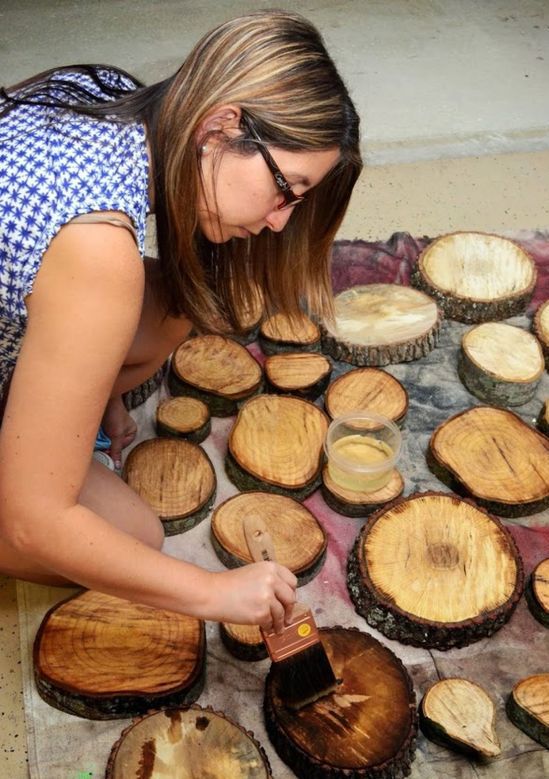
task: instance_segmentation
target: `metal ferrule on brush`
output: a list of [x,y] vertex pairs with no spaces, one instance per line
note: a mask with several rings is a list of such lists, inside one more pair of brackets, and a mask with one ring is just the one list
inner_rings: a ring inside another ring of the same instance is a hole
[[312,613],[309,609],[300,609],[298,613],[293,616],[292,623],[284,627],[282,634],[278,634],[271,630],[260,629],[271,660],[275,663],[288,658],[319,642],[320,640],[318,630],[314,621]]

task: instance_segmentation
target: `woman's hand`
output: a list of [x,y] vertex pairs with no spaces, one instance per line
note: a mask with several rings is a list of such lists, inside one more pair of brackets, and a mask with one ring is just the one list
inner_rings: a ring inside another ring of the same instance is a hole
[[115,467],[119,470],[121,466],[121,451],[134,440],[137,432],[137,425],[128,412],[125,407],[121,396],[116,396],[108,400],[102,420],[102,427],[111,440],[111,444],[110,455],[114,461]]

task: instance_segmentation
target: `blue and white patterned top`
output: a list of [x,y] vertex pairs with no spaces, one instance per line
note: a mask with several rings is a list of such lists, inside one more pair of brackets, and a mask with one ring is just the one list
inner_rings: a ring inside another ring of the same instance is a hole
[[[128,215],[137,230],[139,251],[144,254],[145,227],[148,208],[148,161],[144,126],[138,123],[113,123],[49,107],[22,105],[0,119],[0,397],[15,364],[26,327],[27,315],[24,299],[30,293],[44,253],[61,227],[77,215],[100,211],[119,211]],[[87,75],[78,73],[70,77],[99,95],[99,88]],[[104,79],[120,85],[121,78],[117,73],[105,70],[102,74]],[[121,80],[128,88],[132,82]]]

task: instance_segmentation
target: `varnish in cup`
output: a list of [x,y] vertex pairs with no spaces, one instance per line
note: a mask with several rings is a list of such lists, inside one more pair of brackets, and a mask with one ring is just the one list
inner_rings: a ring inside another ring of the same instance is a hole
[[379,490],[388,483],[401,451],[401,431],[390,419],[376,413],[367,411],[357,411],[345,414],[333,420],[329,426],[324,445],[328,463],[328,471],[331,478],[337,485],[345,489],[360,492],[373,492]]

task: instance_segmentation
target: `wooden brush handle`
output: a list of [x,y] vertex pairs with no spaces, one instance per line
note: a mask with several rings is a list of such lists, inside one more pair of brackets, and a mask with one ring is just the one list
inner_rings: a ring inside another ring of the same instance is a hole
[[266,560],[275,562],[276,558],[273,541],[263,520],[255,515],[243,518],[243,524],[245,537],[252,559],[256,562],[261,562]]

